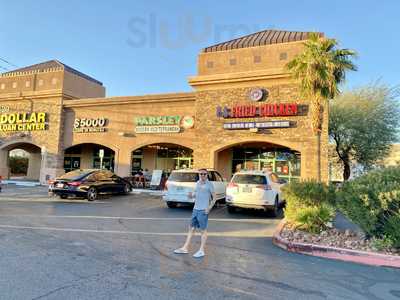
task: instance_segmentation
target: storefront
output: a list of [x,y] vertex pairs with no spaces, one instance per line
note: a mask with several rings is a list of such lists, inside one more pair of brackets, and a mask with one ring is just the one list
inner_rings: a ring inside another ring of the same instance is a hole
[[24,149],[32,150],[34,171],[41,182],[77,168],[106,168],[122,176],[130,176],[141,170],[162,170],[169,172],[174,169],[207,167],[216,169],[228,180],[235,171],[246,169],[270,170],[289,180],[312,178],[328,179],[327,164],[327,109],[322,114],[323,125],[320,143],[312,132],[309,109],[309,100],[300,97],[297,86],[285,69],[285,64],[302,50],[302,41],[307,38],[308,33],[290,32],[269,30],[206,48],[198,56],[198,75],[188,78],[194,92],[140,96],[106,97],[102,83],[57,61],[52,61],[1,74],[0,81],[0,176],[9,177],[8,155],[11,150],[24,144]]

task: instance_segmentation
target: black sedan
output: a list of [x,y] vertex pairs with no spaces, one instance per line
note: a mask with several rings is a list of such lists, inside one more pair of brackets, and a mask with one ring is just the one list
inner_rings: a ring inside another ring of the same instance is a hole
[[130,183],[117,175],[107,170],[88,169],[86,170],[75,170],[67,173],[50,183],[49,188],[49,192],[54,195],[57,195],[64,199],[68,198],[68,196],[79,197],[84,197],[91,201],[96,200],[100,194],[128,194],[132,188]]

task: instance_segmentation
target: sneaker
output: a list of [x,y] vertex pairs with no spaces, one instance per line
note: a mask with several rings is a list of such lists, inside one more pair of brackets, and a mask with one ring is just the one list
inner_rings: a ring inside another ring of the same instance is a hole
[[200,250],[199,250],[192,256],[195,258],[201,258],[205,256],[205,255],[204,251]]
[[176,254],[187,254],[188,252],[188,250],[183,248],[178,248],[180,249],[175,249],[174,252]]

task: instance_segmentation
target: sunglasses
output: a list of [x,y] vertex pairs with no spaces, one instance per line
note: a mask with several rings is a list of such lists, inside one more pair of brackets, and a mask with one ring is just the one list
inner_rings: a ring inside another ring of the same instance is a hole
[[200,173],[200,175],[205,176],[208,174],[206,173]]

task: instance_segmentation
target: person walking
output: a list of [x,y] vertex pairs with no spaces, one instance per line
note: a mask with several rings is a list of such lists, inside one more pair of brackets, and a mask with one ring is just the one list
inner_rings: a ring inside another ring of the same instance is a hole
[[205,256],[205,246],[207,238],[208,215],[210,208],[210,203],[215,199],[215,194],[214,187],[212,183],[208,181],[208,173],[206,169],[200,169],[199,171],[200,179],[197,181],[194,193],[190,193],[189,196],[195,199],[195,203],[192,214],[191,221],[186,241],[182,247],[175,250],[174,249],[174,253],[179,254],[187,254],[189,246],[191,242],[192,237],[196,229],[200,230],[201,234],[201,244],[199,250],[192,256],[196,258],[200,258]]

